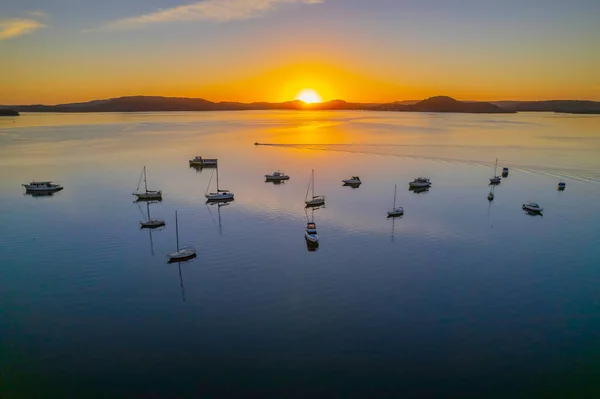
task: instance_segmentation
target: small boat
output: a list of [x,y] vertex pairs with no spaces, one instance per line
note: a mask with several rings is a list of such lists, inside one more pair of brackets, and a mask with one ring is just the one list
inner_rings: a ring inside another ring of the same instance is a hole
[[399,206],[396,206],[397,186],[398,185],[395,185],[394,196],[393,207],[391,210],[387,211],[388,217],[396,217],[401,216],[405,213],[404,212],[403,208]]
[[494,174],[492,178],[490,178],[490,184],[493,185],[497,185],[501,183],[501,176],[496,175],[496,174],[498,159],[496,159],[496,162],[494,170]]
[[341,181],[346,185],[358,185],[362,183],[359,177],[357,176],[353,176],[349,179],[343,180]]
[[277,172],[274,172],[270,175],[265,175],[266,181],[280,181],[289,180],[290,178],[289,176],[279,171],[275,171]]
[[153,229],[165,226],[166,222],[162,219],[155,218],[151,218],[149,209],[150,201],[146,202],[147,208],[147,220],[145,221],[140,221],[140,227],[143,229],[147,228],[149,229]]
[[558,183],[558,189],[559,191],[563,191],[566,187],[566,183],[562,181]]
[[306,226],[305,233],[305,238],[309,241],[313,242],[317,242],[319,241],[319,237],[317,231],[316,224],[313,222],[308,222]]
[[493,201],[495,197],[494,190],[495,186],[493,185],[492,184],[491,189],[487,197],[488,201]]
[[[148,190],[147,183],[146,167],[144,166],[135,193],[133,193],[137,198],[137,199],[142,201],[149,200],[162,200],[162,190]],[[142,180],[144,181],[144,185],[145,191],[141,193],[139,190]]]
[[178,228],[178,224],[177,211],[175,212],[176,222],[176,235],[177,251],[168,255],[169,261],[170,263],[174,262],[178,262],[182,261],[189,260],[196,257],[196,250],[192,247],[188,247],[180,249],[179,246]]
[[189,165],[192,166],[196,166],[207,167],[216,166],[218,162],[218,159],[204,159],[200,156],[195,156],[194,158],[189,160]]
[[529,212],[535,213],[539,213],[543,211],[543,207],[542,209],[537,203],[530,202],[528,203],[523,204],[522,209]]
[[51,181],[33,181],[28,184],[22,184],[23,188],[24,186],[27,192],[54,192],[62,190],[64,188],[59,184],[54,183]]
[[[305,198],[305,203],[307,207],[311,207],[324,205],[325,203],[325,197],[323,196],[315,196],[314,193],[314,168],[312,171],[311,177]],[[308,194],[311,189],[312,186],[312,198],[308,200]]]
[[426,188],[431,186],[431,183],[429,178],[421,177],[417,177],[419,178],[415,178],[412,182],[409,182],[409,186],[412,188]]
[[[219,186],[219,170],[217,165],[216,170],[216,182],[217,188],[216,192],[209,193],[210,184],[212,180],[212,175],[211,175],[205,196],[208,199],[206,200],[212,202],[227,201],[232,201],[234,198],[234,194],[228,190],[220,189]],[[213,173],[214,175],[214,170]]]
[[502,171],[502,177],[505,178],[507,177],[509,173],[509,169],[506,167],[504,167]]

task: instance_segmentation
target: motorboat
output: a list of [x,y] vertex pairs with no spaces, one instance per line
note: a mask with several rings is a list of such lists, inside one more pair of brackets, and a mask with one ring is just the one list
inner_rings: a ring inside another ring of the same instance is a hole
[[394,196],[393,207],[392,209],[387,211],[388,217],[395,217],[402,216],[404,213],[403,207],[397,206],[396,206],[397,186],[398,185],[395,185]]
[[207,190],[205,196],[209,202],[233,201],[234,197],[234,194],[228,190],[222,189],[219,188],[219,170],[217,165],[216,170],[216,182],[217,188],[216,192],[209,192],[210,184],[212,180],[212,176],[208,183]]
[[353,176],[349,179],[343,180],[342,181],[345,185],[349,185],[351,186],[355,185],[359,185],[362,183],[359,177],[357,176]]
[[204,159],[200,156],[195,156],[194,158],[189,160],[189,164],[190,166],[211,167],[217,166],[218,162],[218,159]]
[[496,159],[495,167],[494,170],[494,174],[492,178],[490,178],[490,184],[493,185],[497,185],[501,183],[501,176],[496,175],[496,174],[498,159]]
[[276,171],[269,175],[265,175],[266,180],[267,182],[272,181],[276,181],[278,182],[291,179],[290,178],[290,177],[279,171]]
[[539,213],[543,211],[543,208],[538,205],[537,203],[530,202],[522,205],[522,209],[528,211],[528,212]]
[[566,187],[566,183],[562,181],[558,183],[558,189],[559,191],[563,191]]
[[421,177],[417,177],[411,182],[409,182],[409,186],[412,188],[423,188],[430,187],[431,183],[429,178]]
[[164,220],[162,219],[156,218],[152,218],[150,215],[150,202],[148,201],[146,202],[147,210],[147,219],[143,221],[140,221],[140,227],[143,229],[153,229],[165,226],[166,224]]
[[[147,181],[146,167],[144,165],[136,191],[132,194],[137,197],[137,199],[141,201],[156,200],[162,200],[162,190],[148,190]],[[140,192],[140,186],[143,179],[145,191]]]
[[196,252],[195,248],[191,247],[179,248],[178,226],[178,222],[177,211],[175,212],[176,224],[176,239],[177,251],[167,255],[169,259],[169,263],[189,260],[196,257]]
[[24,186],[27,192],[56,192],[61,190],[64,188],[59,184],[54,183],[51,181],[33,181],[27,184],[22,184],[23,188]]
[[[311,177],[305,198],[305,203],[307,207],[311,207],[320,206],[325,204],[325,197],[321,195],[317,196],[314,195],[314,168],[312,171]],[[311,189],[312,186],[312,196],[310,200],[308,197],[308,195]]]
[[509,168],[505,167],[504,167],[502,171],[502,177],[505,178],[508,176],[509,172]]
[[319,236],[317,232],[316,224],[313,222],[308,222],[306,226],[305,233],[305,237],[308,241],[313,242],[315,243],[319,241]]

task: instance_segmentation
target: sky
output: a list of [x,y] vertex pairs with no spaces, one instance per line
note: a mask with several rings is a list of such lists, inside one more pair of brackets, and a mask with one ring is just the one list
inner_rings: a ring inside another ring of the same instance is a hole
[[154,95],[204,98],[213,101],[285,101],[294,99],[304,89],[314,89],[324,100],[343,99],[348,101],[375,102],[421,99],[436,95],[447,95],[463,100],[491,100],[600,99],[600,0],[284,0],[0,0],[0,104],[54,104],[133,95]]

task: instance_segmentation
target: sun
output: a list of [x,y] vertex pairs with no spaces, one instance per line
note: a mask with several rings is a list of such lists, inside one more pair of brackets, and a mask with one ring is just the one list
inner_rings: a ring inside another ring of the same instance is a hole
[[300,100],[306,103],[318,103],[322,102],[322,98],[321,97],[315,90],[311,89],[304,89],[300,91],[300,93],[296,96],[296,100]]

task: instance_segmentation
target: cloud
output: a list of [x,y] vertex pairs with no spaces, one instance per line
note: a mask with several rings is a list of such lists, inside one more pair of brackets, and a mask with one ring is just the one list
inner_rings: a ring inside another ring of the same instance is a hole
[[312,4],[322,3],[325,0],[206,0],[198,2],[166,9],[160,9],[154,12],[138,16],[110,21],[100,28],[90,29],[86,31],[119,30],[137,29],[152,24],[171,22],[188,21],[196,21],[207,20],[211,21],[222,22],[255,18],[281,4],[289,3]]
[[39,10],[34,10],[27,12],[28,15],[33,18],[38,18],[40,19],[49,18],[49,15],[45,12],[42,10],[41,10],[37,9]]
[[0,40],[7,39],[31,33],[37,30],[45,27],[45,25],[38,21],[33,19],[19,18],[13,18],[11,19],[0,19]]

